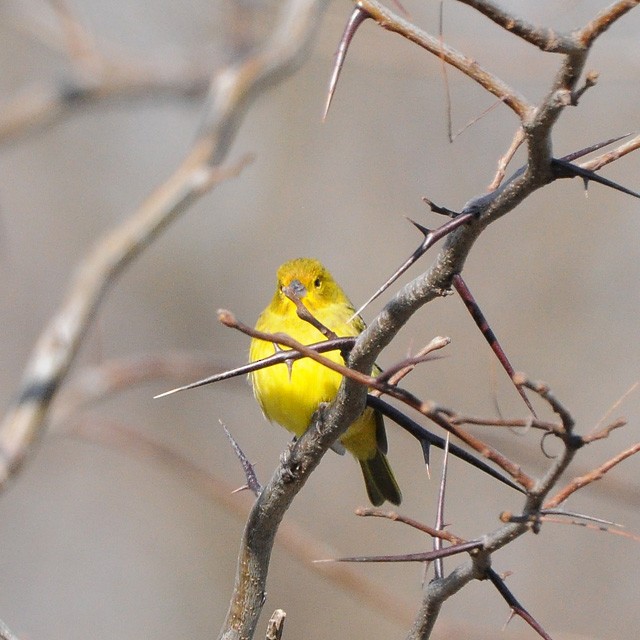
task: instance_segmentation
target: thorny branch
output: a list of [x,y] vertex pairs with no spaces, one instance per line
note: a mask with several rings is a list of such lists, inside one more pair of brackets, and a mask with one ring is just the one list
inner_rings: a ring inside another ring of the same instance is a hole
[[[423,401],[407,390],[390,384],[383,379],[363,373],[324,357],[314,349],[300,343],[286,334],[269,334],[251,328],[240,322],[228,310],[219,310],[218,315],[221,322],[227,326],[237,329],[249,336],[288,347],[343,375],[346,381],[352,381],[364,389],[371,388],[396,398],[431,420],[439,426],[462,440],[466,444],[501,468],[526,490],[532,487],[532,480],[520,468],[487,444],[449,421],[448,411],[431,403]],[[329,446],[334,442],[330,441]]]
[[[471,247],[484,228],[512,210],[529,195],[554,179],[551,133],[554,125],[565,107],[575,104],[582,90],[578,86],[591,45],[611,24],[639,3],[617,1],[580,29],[567,34],[558,34],[527,23],[491,2],[469,2],[498,24],[544,50],[563,54],[557,73],[544,99],[535,106],[515,90],[462,54],[398,16],[374,0],[358,0],[356,11],[365,12],[384,29],[400,34],[461,71],[498,97],[519,116],[527,152],[526,168],[488,194],[475,197],[465,205],[460,215],[473,214],[473,219],[450,233],[430,269],[407,285],[391,300],[358,339],[351,353],[348,366],[358,371],[368,371],[379,354],[391,341],[398,331],[419,308],[449,290],[455,275],[461,272]],[[425,586],[422,606],[408,638],[428,638],[443,602],[470,580],[486,577],[491,553],[525,532],[528,528],[521,523],[510,522],[486,537],[484,550],[442,579],[432,581]],[[568,413],[542,385],[531,385],[550,405],[561,421],[557,433],[565,445],[564,452],[553,461],[546,474],[536,482],[525,502],[523,513],[536,513],[583,442],[573,432],[573,421]],[[325,423],[344,424],[345,405],[364,393],[352,379],[346,377],[338,398],[323,417]],[[345,32],[345,42],[351,41],[355,28]],[[362,19],[351,23],[357,28]],[[512,148],[521,143],[517,137]],[[338,63],[344,63],[344,52]],[[334,432],[340,434],[340,426]]]
[[[521,381],[547,402],[560,421],[549,432],[561,439],[564,449],[541,478],[534,481],[509,460],[460,428],[453,414],[362,372],[371,371],[377,357],[418,309],[449,291],[454,277],[462,271],[473,244],[486,227],[514,209],[533,192],[559,177],[552,153],[552,128],[566,107],[575,105],[584,88],[578,86],[592,43],[640,1],[617,0],[581,28],[564,34],[530,24],[488,0],[463,0],[498,25],[544,51],[561,56],[557,73],[546,95],[537,105],[472,59],[394,13],[375,0],[358,0],[356,10],[382,27],[414,43],[454,67],[501,100],[519,119],[527,154],[527,167],[488,193],[470,199],[453,223],[431,267],[399,291],[354,343],[346,366],[338,369],[345,377],[337,398],[326,410],[320,412],[308,432],[284,455],[282,463],[261,493],[248,519],[241,547],[233,596],[220,638],[226,640],[252,638],[264,600],[267,571],[276,530],[292,501],[331,444],[345,431],[365,406],[367,387],[377,388],[405,402],[496,463],[529,490],[521,512],[528,519],[509,521],[473,544],[474,550],[468,560],[440,579],[425,584],[422,603],[408,638],[428,638],[444,601],[471,580],[491,577],[491,554],[539,524],[535,516],[585,440],[575,435],[572,417],[544,385]],[[196,142],[180,167],[140,208],[128,222],[99,242],[80,268],[63,306],[43,333],[28,364],[17,402],[10,408],[0,428],[0,488],[16,472],[41,433],[48,409],[71,365],[89,323],[113,279],[180,213],[227,174],[220,168],[250,100],[298,66],[327,3],[323,0],[290,0],[283,6],[275,33],[267,46],[238,64],[222,69],[211,82],[209,106]],[[589,474],[577,479],[543,506],[554,506],[586,483],[594,481],[640,448],[636,444]],[[591,162],[599,168],[640,146],[638,138]],[[292,346],[307,357],[325,361],[317,352],[302,345]],[[287,346],[284,336],[274,338]]]

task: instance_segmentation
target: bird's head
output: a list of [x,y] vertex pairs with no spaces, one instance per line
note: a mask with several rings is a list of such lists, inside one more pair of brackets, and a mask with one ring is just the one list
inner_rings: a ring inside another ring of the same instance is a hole
[[301,300],[306,308],[313,314],[315,310],[324,308],[330,304],[350,304],[343,291],[326,268],[318,260],[309,258],[298,258],[285,263],[278,269],[277,276],[278,282],[275,296],[282,305],[291,305],[291,311],[295,311],[295,305],[290,301],[291,294]]

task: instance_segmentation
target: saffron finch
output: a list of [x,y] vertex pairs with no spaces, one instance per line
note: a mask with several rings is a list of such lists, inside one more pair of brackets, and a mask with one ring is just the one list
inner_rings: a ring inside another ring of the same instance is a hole
[[[323,325],[340,337],[356,336],[364,330],[365,324],[359,316],[354,316],[354,307],[328,271],[318,260],[307,258],[298,258],[285,263],[278,269],[276,291],[270,303],[259,317],[255,329],[269,333],[285,333],[303,344],[312,344],[323,340],[324,336],[315,326],[299,317],[295,305],[284,291],[293,292],[311,314]],[[331,402],[335,397],[343,378],[340,374],[307,357],[261,369],[250,374],[254,394],[266,418],[279,424],[299,438],[308,428],[314,414],[321,404]],[[368,407],[341,437],[340,442],[360,463],[369,499],[373,505],[379,506],[386,500],[396,505],[401,503],[401,493],[386,457],[387,445],[382,415]],[[253,362],[272,355],[281,348],[273,343],[253,338],[250,347],[250,360]],[[323,354],[328,358],[340,364],[344,363],[339,350]]]

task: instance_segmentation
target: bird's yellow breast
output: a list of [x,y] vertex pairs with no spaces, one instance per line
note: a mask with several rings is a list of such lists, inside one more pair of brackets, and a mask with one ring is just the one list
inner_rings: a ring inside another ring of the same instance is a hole
[[[278,423],[297,436],[301,436],[307,429],[314,413],[321,403],[332,401],[336,395],[342,379],[341,375],[308,358],[298,360],[259,370],[251,374],[254,393],[266,417],[271,421]],[[319,331],[308,323],[298,318],[295,313],[279,314],[267,308],[255,325],[258,330],[274,333],[279,332],[285,333],[304,344],[311,344],[326,339]],[[335,318],[336,314],[335,310],[327,309],[322,313],[317,315],[317,319],[340,336],[357,336],[357,330],[342,322],[336,327]],[[255,361],[272,355],[278,351],[273,343],[254,339],[251,344],[250,360]],[[323,354],[328,358],[340,364],[344,363],[339,351],[334,351]],[[339,315],[341,321],[347,320],[343,311]]]

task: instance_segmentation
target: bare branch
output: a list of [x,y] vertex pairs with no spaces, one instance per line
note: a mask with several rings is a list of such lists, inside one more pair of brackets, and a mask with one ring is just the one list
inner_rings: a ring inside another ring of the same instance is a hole
[[[400,400],[460,439],[479,453],[499,466],[525,488],[532,487],[532,481],[519,467],[493,448],[450,422],[446,411],[428,402],[424,402],[406,390],[380,381],[377,377],[368,375],[322,356],[317,351],[302,344],[285,334],[270,334],[259,331],[239,322],[231,312],[226,310],[218,310],[218,318],[226,326],[236,329],[254,338],[286,346],[297,351],[344,376],[345,379],[367,388],[372,388]],[[332,441],[328,441],[329,446],[341,434],[337,433]],[[332,432],[326,431],[323,438]],[[353,417],[358,416],[361,411]]]
[[383,518],[402,523],[429,535],[435,539],[446,541],[454,545],[458,545],[467,541],[462,538],[456,536],[445,529],[440,529],[432,527],[407,516],[398,513],[394,511],[385,511],[379,508],[367,507],[361,507],[355,511],[356,515],[363,517],[374,517]]
[[[437,336],[431,340],[428,344],[417,352],[415,356],[409,357],[393,366],[387,368],[377,376],[377,381],[384,381],[391,385],[398,385],[401,380],[414,370],[417,365],[433,359],[432,353],[449,345],[451,341],[450,338]],[[382,392],[376,391],[372,391],[373,395],[378,395]]]
[[170,221],[185,210],[190,204],[213,186],[237,174],[247,162],[243,162],[228,170],[209,169],[201,165],[188,168],[182,167],[164,187],[119,228],[108,234],[88,256],[77,271],[66,301],[39,338],[26,369],[16,404],[9,410],[0,426],[0,489],[21,465],[31,445],[40,433],[47,411],[77,352],[88,325],[95,314],[105,292],[126,265],[137,256]]
[[544,509],[552,509],[562,503],[572,494],[578,490],[591,483],[601,479],[604,475],[614,467],[631,456],[634,455],[640,451],[640,443],[636,443],[593,470],[581,476],[575,478],[566,486],[544,504]]
[[576,43],[571,34],[562,34],[551,29],[537,26],[513,15],[513,13],[496,4],[490,0],[457,0],[460,2],[474,8],[501,27],[525,41],[537,47],[543,51],[553,53],[569,53],[575,49]]
[[603,10],[582,29],[578,31],[576,35],[581,44],[586,47],[592,45],[596,38],[606,31],[612,24],[638,5],[640,0],[618,0]]
[[[579,526],[594,531],[603,532],[609,534],[626,538],[640,543],[640,535],[632,533],[631,532],[606,526],[590,523],[592,522],[584,522],[573,520],[568,520],[544,515],[540,517],[540,521],[556,524]],[[614,525],[615,526],[619,527],[622,525]]]
[[483,68],[474,60],[442,42],[437,38],[427,33],[405,19],[395,14],[379,2],[375,0],[358,0],[358,6],[365,11],[384,29],[397,33],[445,61],[448,64],[458,69],[497,97],[516,113],[520,119],[527,118],[532,107],[523,96],[499,78]]
[[313,326],[329,340],[335,340],[339,338],[334,332],[320,322],[306,307],[301,299],[299,298],[291,287],[284,287],[283,291],[288,299],[292,301],[296,307],[296,311],[299,318]]
[[524,130],[519,126],[509,147],[505,153],[500,159],[498,163],[498,168],[494,177],[494,178],[488,187],[489,192],[495,190],[502,182],[505,176],[507,167],[515,154],[525,140]]
[[611,163],[628,154],[640,148],[640,135],[637,135],[632,139],[616,148],[593,159],[580,165],[583,168],[596,171],[606,165]]

